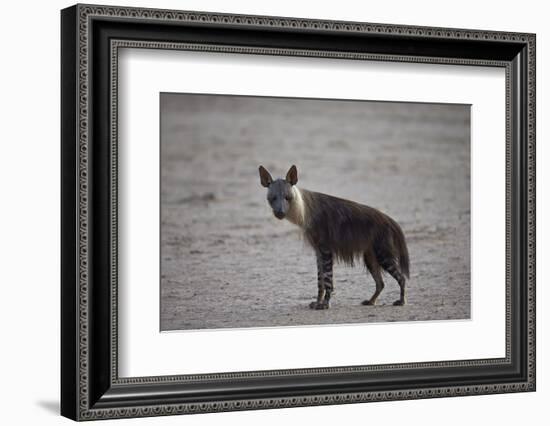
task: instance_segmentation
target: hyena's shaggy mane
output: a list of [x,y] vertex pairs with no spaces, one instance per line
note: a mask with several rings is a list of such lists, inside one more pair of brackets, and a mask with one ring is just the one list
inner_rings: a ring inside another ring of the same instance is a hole
[[303,201],[305,221],[303,228],[305,238],[314,249],[321,247],[332,252],[336,259],[352,266],[356,259],[363,259],[365,254],[374,250],[374,255],[379,259],[394,259],[399,265],[402,273],[407,277],[409,276],[409,256],[403,233],[400,226],[388,216],[374,208],[348,200],[316,192],[299,189]]

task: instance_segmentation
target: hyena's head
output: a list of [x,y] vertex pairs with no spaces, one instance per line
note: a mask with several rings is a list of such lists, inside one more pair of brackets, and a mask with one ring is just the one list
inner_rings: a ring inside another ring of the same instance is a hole
[[267,195],[267,199],[271,207],[276,218],[280,219],[284,219],[288,213],[294,197],[295,195],[292,187],[298,182],[297,168],[294,164],[289,170],[285,178],[286,179],[278,179],[274,180],[268,171],[263,166],[259,166],[259,170],[261,185],[268,188]]

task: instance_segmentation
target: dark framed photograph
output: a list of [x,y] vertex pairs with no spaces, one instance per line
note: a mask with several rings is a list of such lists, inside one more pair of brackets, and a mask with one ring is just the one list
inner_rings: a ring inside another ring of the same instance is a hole
[[62,89],[62,343],[61,412],[73,420],[133,417],[529,391],[535,388],[535,35],[487,31],[83,5],[61,11]]

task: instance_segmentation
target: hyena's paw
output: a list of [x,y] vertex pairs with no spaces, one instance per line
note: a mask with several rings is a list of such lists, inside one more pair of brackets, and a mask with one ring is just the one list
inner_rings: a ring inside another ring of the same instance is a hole
[[314,301],[309,304],[309,308],[311,309],[320,310],[324,310],[329,308],[329,303],[325,301],[321,302]]
[[375,304],[375,302],[371,302],[371,300],[365,300],[360,303],[363,305],[374,306]]
[[407,302],[400,300],[398,300],[393,303],[394,306],[404,306],[406,303]]

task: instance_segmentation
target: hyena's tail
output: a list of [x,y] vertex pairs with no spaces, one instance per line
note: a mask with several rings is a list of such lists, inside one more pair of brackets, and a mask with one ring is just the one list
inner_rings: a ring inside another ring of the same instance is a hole
[[392,220],[392,230],[394,246],[399,262],[400,269],[402,274],[409,278],[409,257],[408,250],[403,232],[400,226],[396,222]]

